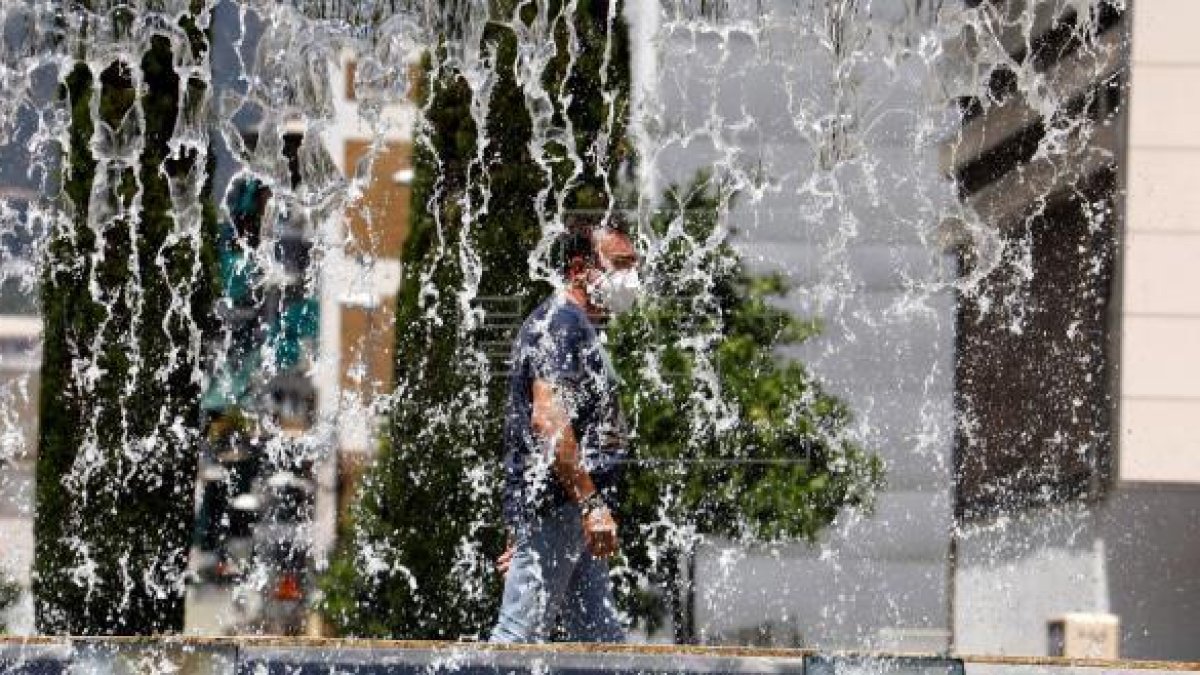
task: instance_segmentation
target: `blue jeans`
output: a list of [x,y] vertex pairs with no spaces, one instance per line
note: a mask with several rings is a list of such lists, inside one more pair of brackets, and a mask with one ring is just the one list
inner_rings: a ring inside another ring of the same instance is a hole
[[545,642],[560,619],[568,640],[575,642],[623,642],[625,638],[616,610],[607,563],[594,557],[587,551],[583,535],[580,508],[573,503],[550,508],[547,513],[537,515],[516,531],[515,551],[506,578],[499,618],[490,638],[491,642]]

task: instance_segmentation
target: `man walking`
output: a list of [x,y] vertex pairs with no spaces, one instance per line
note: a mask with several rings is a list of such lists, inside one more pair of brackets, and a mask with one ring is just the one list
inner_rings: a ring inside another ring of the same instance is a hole
[[514,343],[504,430],[505,456],[504,513],[511,544],[498,565],[506,573],[502,607],[490,640],[494,642],[544,642],[560,620],[568,640],[582,642],[619,642],[625,639],[616,611],[606,559],[618,549],[617,525],[609,506],[615,499],[623,460],[627,451],[627,430],[619,407],[616,375],[596,329],[597,322],[631,307],[638,293],[637,257],[628,235],[614,227],[574,228],[564,236],[560,249],[565,286],[537,307],[525,321]]

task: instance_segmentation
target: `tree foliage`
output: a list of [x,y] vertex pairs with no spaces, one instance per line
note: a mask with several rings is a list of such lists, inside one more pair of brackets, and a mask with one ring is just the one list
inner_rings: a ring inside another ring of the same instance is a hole
[[[168,38],[156,35],[138,61],[113,61],[98,74],[81,58],[65,78],[61,92],[71,116],[64,162],[63,191],[65,217],[49,235],[41,287],[45,329],[41,376],[36,496],[34,593],[37,630],[44,633],[99,635],[157,633],[182,630],[184,573],[192,515],[199,415],[198,347],[212,323],[215,210],[207,200],[186,214],[173,201],[172,182],[212,174],[194,150],[171,150],[183,87],[189,89],[186,105],[198,105],[205,83],[197,77],[181,83]],[[179,21],[195,57],[202,58],[208,39],[187,14]],[[90,111],[95,104],[104,127],[97,129]],[[114,19],[135,23],[133,9]],[[132,162],[122,154],[140,148]],[[209,194],[207,182],[197,191]]]
[[727,537],[748,544],[814,538],[846,506],[869,508],[883,476],[880,458],[861,449],[845,434],[851,413],[841,401],[825,392],[797,361],[781,358],[780,351],[815,336],[820,327],[776,306],[788,290],[781,276],[750,276],[720,224],[730,198],[705,174],[690,185],[669,190],[661,209],[649,220],[648,239],[654,242],[643,267],[651,290],[636,309],[609,327],[614,364],[622,379],[622,404],[632,422],[637,463],[628,472],[627,494],[622,510],[624,568],[620,574],[626,609],[652,629],[661,622],[665,610],[644,592],[647,583],[666,592],[678,642],[691,640],[687,602],[690,582],[682,569],[701,535]]

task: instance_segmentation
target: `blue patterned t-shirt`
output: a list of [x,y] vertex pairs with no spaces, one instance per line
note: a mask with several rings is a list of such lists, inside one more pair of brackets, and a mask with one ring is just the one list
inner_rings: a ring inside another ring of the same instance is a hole
[[548,381],[566,410],[579,445],[581,462],[608,503],[615,504],[622,466],[627,453],[627,431],[618,400],[618,379],[595,328],[582,308],[557,293],[539,305],[523,323],[512,348],[508,395],[504,424],[505,476],[503,500],[505,521],[512,527],[526,521],[540,510],[565,503],[569,499],[552,471],[550,443],[534,435],[531,424],[533,382],[538,379]]

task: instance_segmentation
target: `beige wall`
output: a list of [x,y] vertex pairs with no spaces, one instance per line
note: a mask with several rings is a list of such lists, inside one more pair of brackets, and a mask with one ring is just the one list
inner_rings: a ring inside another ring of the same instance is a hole
[[1200,482],[1200,111],[1200,45],[1194,33],[1200,22],[1200,3],[1195,0],[1138,0],[1133,16],[1132,65],[1127,177],[1128,195],[1124,259],[1120,414],[1121,424],[1119,477],[1125,481]]
[[[398,171],[411,168],[411,144],[407,142],[390,142],[374,158],[362,199],[348,213],[348,224],[346,254],[352,256],[369,256],[373,258],[399,258],[408,230],[411,188],[396,181],[395,176]],[[370,140],[347,139],[345,145],[347,174],[352,174],[370,150]]]
[[387,296],[370,306],[343,304],[341,312],[341,385],[343,392],[355,392],[364,404],[370,402],[374,397],[390,393],[393,383],[393,364],[395,325],[395,296]]

